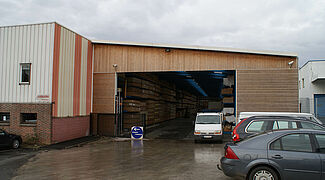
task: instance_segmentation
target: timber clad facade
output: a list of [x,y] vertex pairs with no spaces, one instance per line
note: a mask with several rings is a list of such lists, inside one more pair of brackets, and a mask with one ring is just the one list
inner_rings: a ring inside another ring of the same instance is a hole
[[[237,70],[237,113],[247,111],[263,111],[286,112],[298,112],[298,81],[297,58],[293,56],[284,56],[242,53],[208,51],[185,49],[171,49],[170,53],[165,52],[166,48],[156,47],[141,47],[129,45],[123,45],[94,43],[94,90],[93,113],[114,113],[114,104],[115,82],[112,78],[115,78],[115,72],[119,73],[124,72],[157,72],[180,71],[196,71],[219,70]],[[292,66],[287,65],[290,61],[294,61]],[[118,66],[116,68],[112,67],[114,63]]]
[[[234,103],[236,107],[235,115],[244,111],[253,111],[298,112],[298,81],[297,56],[290,54],[241,50],[233,50],[196,47],[185,47],[165,45],[117,43],[119,42],[91,41],[56,23],[49,23],[29,25],[0,27],[0,113],[11,115],[9,119],[0,120],[0,127],[12,133],[22,135],[24,141],[35,138],[39,139],[39,143],[49,144],[89,135],[91,130],[93,134],[114,135],[116,131],[115,117],[116,113],[116,97],[119,80],[124,84],[125,94],[143,93],[144,101],[129,99],[128,109],[140,113],[136,115],[130,113],[126,116],[136,117],[134,121],[141,122],[143,117],[161,119],[165,120],[169,117],[177,117],[183,114],[185,101],[179,99],[185,95],[192,96],[187,92],[179,91],[174,84],[167,84],[170,82],[160,82],[158,73],[172,72],[186,72],[229,71],[234,72],[231,76],[235,80],[234,84],[227,88],[234,92],[235,96],[225,98],[223,102]],[[169,116],[156,115],[166,109],[171,112]],[[131,83],[131,78],[142,83],[136,83],[128,89],[127,85]],[[200,103],[193,95],[193,107]],[[135,73],[147,73],[142,78],[136,77]],[[125,121],[132,125],[131,118]],[[173,92],[170,96],[165,92]],[[176,104],[167,104],[174,101]],[[91,115],[93,122],[89,121]],[[156,112],[154,108],[161,110]],[[293,62],[292,66],[287,64]]]

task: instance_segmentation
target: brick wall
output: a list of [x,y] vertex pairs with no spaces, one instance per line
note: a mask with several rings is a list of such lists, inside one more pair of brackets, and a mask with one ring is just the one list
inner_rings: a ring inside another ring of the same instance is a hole
[[[41,144],[51,144],[51,104],[41,104],[9,103],[0,103],[0,112],[10,112],[10,123],[0,123],[0,128],[4,129],[10,133],[15,134],[22,136],[23,142],[31,141],[32,139],[37,140]],[[37,113],[37,120],[36,124],[21,124],[21,113]]]
[[53,117],[52,122],[53,133],[52,136],[52,143],[56,143],[73,139],[81,137],[88,136],[89,134],[89,130],[90,120],[89,116],[83,116],[79,117],[65,117],[61,118]]

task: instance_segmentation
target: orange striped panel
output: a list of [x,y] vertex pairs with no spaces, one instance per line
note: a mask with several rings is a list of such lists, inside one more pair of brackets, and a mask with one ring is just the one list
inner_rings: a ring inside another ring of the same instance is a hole
[[58,97],[58,89],[59,71],[60,52],[60,48],[61,30],[61,26],[55,23],[54,41],[53,60],[53,69],[52,88],[52,102],[54,103],[53,105],[52,116],[57,116],[58,108],[58,101],[57,103]]
[[89,115],[91,111],[91,101],[92,79],[92,58],[93,46],[91,42],[89,41],[88,40],[88,45],[87,62],[87,77],[86,94],[86,114]]
[[81,61],[82,41],[81,36],[76,34],[75,39],[75,54],[74,73],[74,82],[73,101],[73,115],[75,116],[79,116],[80,114],[80,82],[81,76],[80,78],[81,65]]

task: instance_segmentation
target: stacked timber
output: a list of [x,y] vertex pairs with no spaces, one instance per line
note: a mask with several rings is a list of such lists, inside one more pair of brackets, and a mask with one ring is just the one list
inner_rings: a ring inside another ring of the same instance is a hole
[[138,73],[131,76],[129,75],[126,76],[125,99],[123,103],[124,121],[124,129],[132,127],[134,125],[142,125],[142,122],[140,114],[146,114],[146,126],[151,125],[159,123],[179,117],[189,116],[195,114],[197,109],[196,105],[197,103],[197,97],[185,91],[177,90],[175,84],[172,84],[166,81],[161,81],[157,76],[150,74]]

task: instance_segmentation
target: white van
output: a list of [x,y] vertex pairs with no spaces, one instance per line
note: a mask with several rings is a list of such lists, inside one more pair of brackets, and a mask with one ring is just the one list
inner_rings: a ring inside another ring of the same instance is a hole
[[194,130],[194,136],[195,142],[202,140],[217,140],[221,141],[223,136],[223,130],[222,125],[223,119],[223,115],[222,113],[210,112],[203,112],[201,113],[197,113]]
[[253,116],[281,116],[298,117],[303,117],[308,119],[314,122],[321,124],[324,124],[312,114],[308,113],[301,113],[283,112],[241,112],[239,115],[237,124],[238,123],[242,120]]

